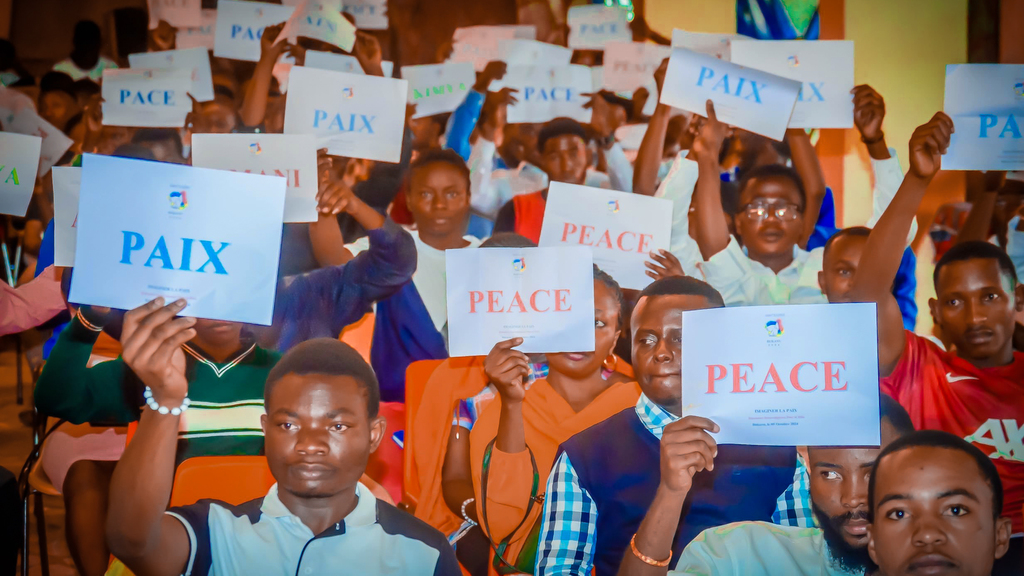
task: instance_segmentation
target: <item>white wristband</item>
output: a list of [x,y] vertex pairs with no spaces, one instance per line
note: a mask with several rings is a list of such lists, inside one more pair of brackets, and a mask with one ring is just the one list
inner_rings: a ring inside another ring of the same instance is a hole
[[189,398],[186,396],[178,407],[170,408],[161,405],[153,398],[153,394],[151,388],[147,386],[145,387],[144,396],[145,400],[149,408],[161,414],[169,414],[177,416],[187,410],[191,402]]

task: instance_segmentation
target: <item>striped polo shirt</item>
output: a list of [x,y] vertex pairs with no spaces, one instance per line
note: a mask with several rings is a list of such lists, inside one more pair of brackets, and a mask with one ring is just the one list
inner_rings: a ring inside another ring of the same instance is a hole
[[214,500],[204,500],[192,505],[170,509],[167,514],[177,519],[185,526],[190,542],[190,553],[184,574],[201,576],[250,574],[255,575],[292,575],[301,576],[318,574],[459,576],[461,572],[453,549],[442,534],[425,523],[387,503],[377,500],[366,486],[357,484],[357,505],[344,519],[316,535],[280,501],[276,483],[264,497],[235,506]]

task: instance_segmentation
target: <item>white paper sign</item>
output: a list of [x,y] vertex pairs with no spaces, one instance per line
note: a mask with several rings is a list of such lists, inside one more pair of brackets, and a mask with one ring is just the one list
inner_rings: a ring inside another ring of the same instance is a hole
[[205,9],[201,11],[202,22],[199,26],[193,27],[182,27],[177,29],[175,47],[180,50],[191,48],[200,47],[210,50],[215,49],[215,35],[217,16],[217,10],[209,9]]
[[317,220],[317,158],[315,137],[310,134],[194,134],[192,140],[192,166],[285,177],[287,181],[287,194],[285,203],[284,222],[313,222]]
[[543,66],[547,67],[566,66],[570,64],[573,51],[568,48],[534,40],[514,39],[500,41],[500,59],[510,66]]
[[512,123],[527,122],[531,123],[544,122],[560,117],[570,117],[582,123],[589,123],[591,119],[591,110],[582,107],[590,100],[581,94],[593,92],[591,68],[579,65],[569,65],[557,67],[531,66],[509,66],[503,80],[492,84],[491,90],[501,89],[494,85],[511,87],[518,90],[518,103],[507,107],[507,122]]
[[648,43],[632,42],[612,42],[607,45],[604,54],[604,67],[603,88],[614,91],[631,91],[650,85],[656,86],[654,79],[654,73],[658,68],[663,60],[671,55],[671,48]]
[[738,64],[801,82],[802,86],[788,126],[794,128],[853,128],[853,100],[851,92],[854,87],[854,41],[809,41],[805,40],[783,41],[753,40],[734,40],[731,46],[732,62]]
[[1024,170],[1024,64],[949,64],[946,68],[944,110],[954,122],[955,132],[951,135],[949,148],[942,158],[942,168],[950,170]]
[[688,311],[682,312],[682,392],[683,414],[696,414],[716,422],[722,431],[713,435],[719,444],[839,446],[878,446],[880,437],[876,315],[874,304],[844,304],[749,306]]
[[551,181],[538,245],[542,247],[573,246],[587,246],[593,250],[593,263],[612,276],[623,288],[641,290],[654,280],[646,274],[645,263],[650,260],[649,253],[661,249],[669,249],[671,242],[672,203],[666,199]]
[[187,115],[193,108],[188,94],[192,84],[191,73],[184,69],[108,69],[103,71],[103,80],[101,85],[103,124],[111,126],[156,127],[170,127],[179,128],[183,126]]
[[482,71],[488,62],[502,60],[500,42],[504,40],[511,40],[518,37],[513,27],[497,26],[472,26],[474,27],[456,28],[453,37],[453,49],[449,62],[472,62],[476,71]]
[[681,48],[674,48],[671,57],[660,102],[671,106],[706,116],[706,100],[713,100],[718,119],[723,122],[777,140],[782,140],[802,85],[798,82]]
[[648,126],[648,124],[630,124],[621,126],[615,130],[615,139],[625,151],[639,150]]
[[213,100],[214,94],[209,54],[206,48],[196,47],[190,49],[139,53],[129,55],[129,63],[131,68],[140,69],[159,69],[186,70],[191,76],[191,87],[188,91],[197,101],[202,102]]
[[632,37],[632,32],[627,20],[628,12],[623,8],[606,6],[602,5],[589,4],[569,7],[568,11],[567,22],[570,28],[568,47],[576,49],[587,49],[604,50],[608,42],[617,42],[630,41]]
[[0,213],[23,217],[27,211],[34,189],[35,181],[38,170],[42,140],[38,137],[8,132],[0,132]]
[[409,86],[408,103],[417,105],[417,110],[413,118],[419,118],[453,111],[461,104],[476,80],[476,75],[471,63],[465,62],[402,67],[401,71],[403,79],[407,80]]
[[486,356],[495,343],[517,337],[525,339],[516,349],[526,353],[585,352],[594,350],[593,264],[590,249],[579,247],[552,248],[472,248],[446,251],[447,303],[450,356]]
[[293,13],[295,7],[258,2],[235,0],[218,0],[217,16],[215,34],[214,56],[255,62],[259,60],[261,51],[260,40],[266,27],[287,21]]
[[77,245],[70,298],[72,302],[130,310],[161,295],[168,300],[184,298],[189,302],[182,315],[269,326],[274,308],[286,183],[284,178],[87,154],[83,159],[79,206]]
[[175,27],[191,27],[201,25],[201,0],[148,0],[149,16],[149,28],[154,29],[158,27],[160,19]]
[[318,139],[317,147],[328,147],[328,154],[390,162],[400,161],[404,129],[408,83],[404,80],[335,72],[296,66],[291,72],[285,115],[284,130],[285,134],[315,134]]
[[5,123],[4,130],[9,132],[40,137],[42,141],[39,161],[38,176],[44,176],[62,157],[74,143],[74,141],[29,108],[23,108],[20,112],[14,113],[9,122]]
[[672,36],[672,48],[684,48],[728,61],[731,59],[730,41],[747,38],[741,35],[732,34],[690,32],[674,28]]
[[[328,52],[309,50],[306,54],[304,65],[309,68],[314,68],[356,74],[365,74],[357,59],[353,56]],[[392,77],[393,73],[394,63],[390,61],[382,61],[381,66],[385,77]]]
[[387,5],[387,0],[344,0],[343,3],[342,11],[355,17],[357,28],[365,30],[385,30],[388,28]]
[[74,266],[77,237],[77,222],[81,177],[81,167],[59,166],[53,168],[52,174],[54,198],[54,266],[70,267]]
[[351,51],[354,45],[356,36],[356,27],[344,17],[336,7],[316,0],[303,0],[295,9],[282,31],[278,41],[286,38],[294,44],[299,36],[323,41],[339,47],[346,51]]

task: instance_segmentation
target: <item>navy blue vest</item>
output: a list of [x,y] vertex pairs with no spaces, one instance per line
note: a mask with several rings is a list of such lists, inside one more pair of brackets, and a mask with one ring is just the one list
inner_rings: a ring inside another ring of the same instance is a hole
[[[660,442],[641,422],[635,410],[631,407],[577,434],[562,444],[560,450],[566,453],[579,478],[580,484],[594,499],[598,513],[594,563],[597,576],[616,574],[630,540],[639,527],[653,499],[660,480]],[[720,445],[714,470],[697,473],[684,505],[673,548],[673,568],[683,548],[704,529],[738,521],[757,520],[770,521],[779,495],[792,483],[796,458],[795,448]]]
[[371,349],[371,364],[379,381],[381,400],[387,402],[405,402],[405,371],[412,361],[446,359],[448,355],[443,336],[436,328],[413,282],[410,280],[395,294],[377,303]]

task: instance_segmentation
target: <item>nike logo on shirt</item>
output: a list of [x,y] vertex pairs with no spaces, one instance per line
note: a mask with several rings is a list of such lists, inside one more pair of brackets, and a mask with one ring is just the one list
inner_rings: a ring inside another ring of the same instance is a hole
[[969,376],[953,376],[951,372],[947,372],[946,376],[948,383],[952,383],[965,380],[978,380],[978,378]]

